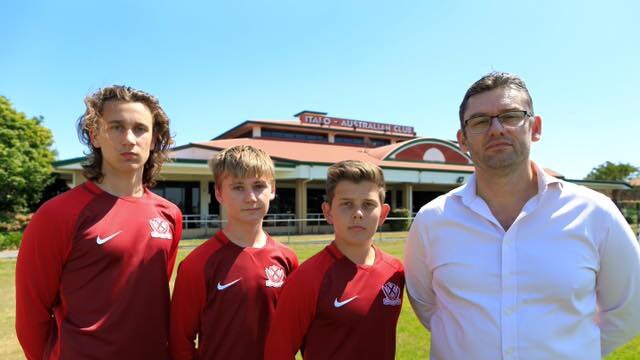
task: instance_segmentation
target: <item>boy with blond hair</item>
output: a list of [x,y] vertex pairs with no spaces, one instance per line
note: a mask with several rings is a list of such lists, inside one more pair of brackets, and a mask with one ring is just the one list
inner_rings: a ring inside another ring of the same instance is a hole
[[287,282],[280,297],[267,340],[264,359],[283,360],[294,359],[299,349],[304,359],[393,359],[395,355],[396,324],[400,313],[404,283],[403,267],[399,260],[385,253],[373,244],[376,228],[385,221],[390,206],[384,204],[385,188],[383,173],[378,166],[365,162],[348,160],[333,165],[328,169],[327,184],[327,201],[321,206],[327,222],[334,226],[335,240],[300,266]]
[[179,267],[171,305],[170,340],[170,350],[174,360],[193,359],[262,359],[265,339],[281,288],[286,278],[298,265],[297,257],[292,250],[272,239],[262,228],[262,221],[275,194],[275,174],[273,162],[265,152],[250,146],[238,145],[227,149],[215,155],[209,162],[215,181],[215,197],[227,213],[228,221],[221,230],[187,256]]

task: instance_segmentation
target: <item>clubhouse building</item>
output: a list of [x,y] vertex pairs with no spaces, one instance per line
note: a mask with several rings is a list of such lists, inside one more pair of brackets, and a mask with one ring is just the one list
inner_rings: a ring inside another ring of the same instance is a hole
[[[184,213],[185,237],[203,236],[219,226],[226,216],[213,196],[213,178],[207,166],[207,160],[216,153],[226,148],[241,144],[251,145],[267,152],[274,159],[276,174],[276,198],[272,201],[265,225],[271,234],[316,232],[327,225],[322,221],[321,206],[325,193],[324,188],[327,169],[333,163],[348,159],[362,160],[377,164],[383,169],[387,186],[386,202],[393,208],[407,208],[414,214],[423,205],[434,198],[464,183],[474,170],[470,157],[461,151],[455,141],[417,136],[413,127],[400,125],[331,117],[325,112],[303,111],[295,114],[296,120],[247,120],[209,141],[193,142],[173,148],[170,156],[173,161],[164,164],[159,183],[151,190],[178,205]],[[55,170],[72,188],[84,182],[81,165],[85,157],[56,161]],[[630,188],[628,184],[616,182],[590,182],[570,180],[609,194],[613,190]],[[553,176],[563,176],[546,168]]]

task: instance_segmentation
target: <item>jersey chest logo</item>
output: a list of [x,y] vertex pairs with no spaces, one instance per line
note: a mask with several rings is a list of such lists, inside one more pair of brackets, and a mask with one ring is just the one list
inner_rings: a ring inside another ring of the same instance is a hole
[[277,265],[272,265],[265,268],[265,272],[267,279],[265,283],[267,287],[280,287],[283,285],[285,277],[285,273],[283,268]]
[[240,281],[242,279],[240,278],[239,278],[235,280],[226,284],[221,284],[223,283],[219,282],[218,281],[217,288],[218,291],[222,291]]
[[122,230],[120,230],[104,238],[101,238],[99,234],[96,239],[96,243],[99,245],[101,245],[109,241],[121,233],[122,233]]
[[401,292],[399,287],[395,284],[391,282],[387,282],[382,288],[383,294],[384,294],[383,305],[396,306],[401,304],[401,297],[400,299]]
[[357,295],[343,301],[339,301],[338,298],[335,298],[334,302],[334,306],[335,308],[339,308],[356,299],[358,297]]
[[151,228],[151,237],[165,239],[172,239],[172,235],[170,226],[168,222],[162,218],[156,217],[149,220],[149,224]]

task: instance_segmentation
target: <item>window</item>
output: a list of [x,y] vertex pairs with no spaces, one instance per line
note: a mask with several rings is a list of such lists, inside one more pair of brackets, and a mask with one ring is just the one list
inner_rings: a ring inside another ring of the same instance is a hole
[[158,195],[163,197],[168,200],[177,205],[185,216],[185,220],[183,223],[183,228],[195,228],[200,227],[199,216],[194,216],[200,214],[200,189],[199,182],[158,181],[155,187],[150,190]]
[[404,194],[405,193],[401,190],[397,190],[396,193],[396,208],[403,208]]
[[423,205],[429,202],[439,196],[443,194],[443,192],[431,191],[413,191],[412,195],[413,203],[412,214],[418,212]]
[[300,141],[328,142],[328,138],[326,134],[314,133],[296,132],[292,131],[269,129],[262,129],[261,136],[265,138],[273,138]]
[[316,219],[308,222],[307,225],[327,225],[326,221],[324,221],[324,217],[322,214],[322,209],[321,205],[326,199],[326,193],[324,189],[319,189],[307,188],[307,218],[312,219]]
[[391,140],[385,139],[372,138],[370,139],[373,146],[376,147],[388,145],[392,142],[389,141]]
[[364,138],[358,137],[352,137],[348,136],[336,135],[334,138],[334,142],[337,143],[341,144],[360,145],[364,145]]
[[296,226],[296,221],[289,221],[295,219],[295,196],[296,190],[293,188],[276,188],[276,194],[275,199],[271,200],[268,213],[265,217],[263,222],[264,226],[274,226],[278,227],[287,226]]
[[296,192],[294,188],[280,188],[276,187],[276,195],[274,199],[270,203],[269,209],[269,213],[278,214],[295,214],[295,192]]

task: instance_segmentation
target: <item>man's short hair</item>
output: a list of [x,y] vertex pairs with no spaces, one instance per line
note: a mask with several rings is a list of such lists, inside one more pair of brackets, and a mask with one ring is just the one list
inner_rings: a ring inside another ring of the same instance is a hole
[[160,105],[157,98],[147,93],[127,86],[115,85],[108,87],[102,88],[84,99],[86,109],[84,114],[78,119],[77,126],[78,135],[81,142],[89,147],[90,151],[86,163],[82,164],[84,177],[95,182],[101,182],[105,174],[102,173],[102,165],[103,157],[100,149],[95,147],[91,141],[91,134],[98,133],[99,121],[102,117],[104,106],[107,101],[137,102],[145,105],[149,110],[153,119],[152,135],[155,142],[148,159],[144,165],[142,182],[144,186],[155,186],[155,178],[160,171],[162,164],[167,160],[169,149],[173,142],[169,128],[169,119]]
[[464,125],[464,113],[466,110],[468,101],[471,96],[503,87],[510,87],[514,89],[520,90],[526,95],[530,111],[533,112],[533,103],[529,92],[523,80],[517,75],[504,72],[492,72],[485,75],[473,84],[471,86],[467,91],[460,105],[459,111],[460,127],[462,129]]
[[275,171],[273,162],[269,155],[262,150],[249,145],[238,145],[226,149],[214,155],[208,162],[209,166],[214,178],[215,186],[220,186],[224,177],[229,176],[240,179],[252,177],[263,177],[273,183],[275,180]]
[[349,181],[357,184],[366,181],[372,182],[378,187],[380,203],[383,204],[385,199],[385,182],[383,172],[381,168],[374,164],[357,160],[345,160],[330,166],[327,172],[326,189],[327,203],[331,204],[335,194],[335,189],[339,182],[344,181]]

